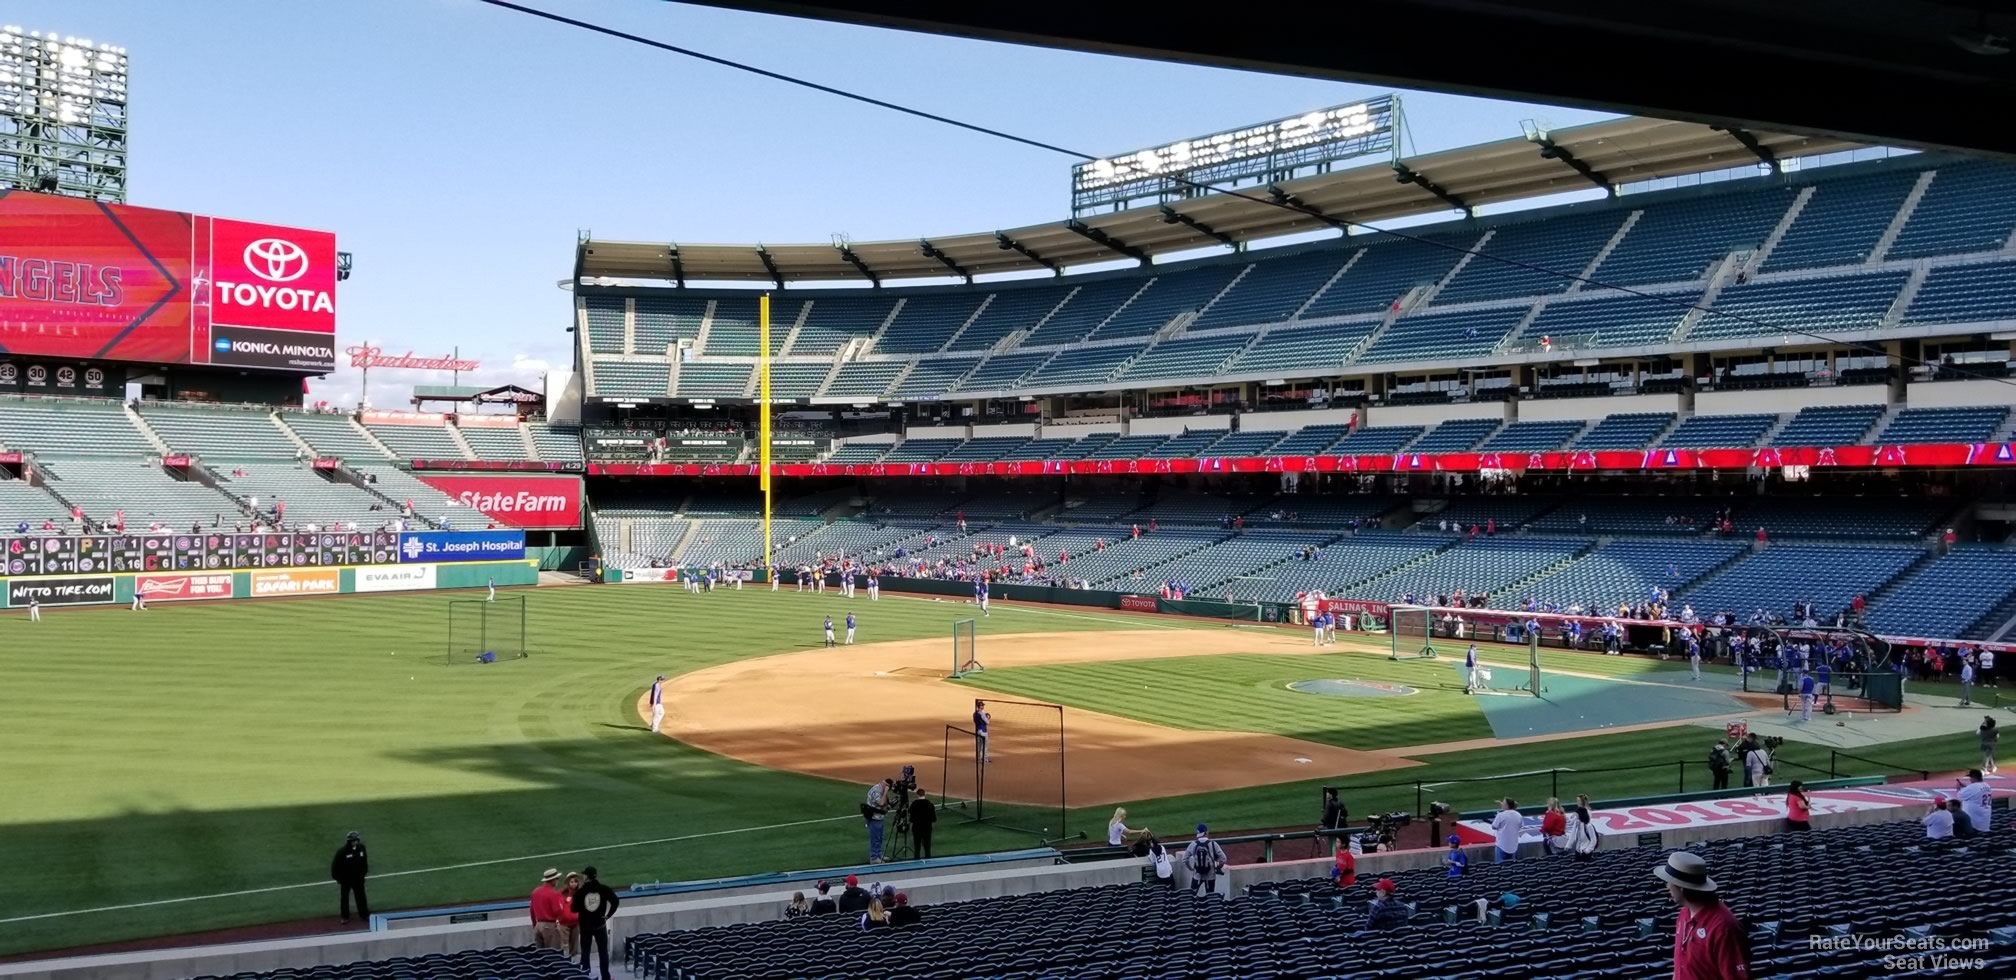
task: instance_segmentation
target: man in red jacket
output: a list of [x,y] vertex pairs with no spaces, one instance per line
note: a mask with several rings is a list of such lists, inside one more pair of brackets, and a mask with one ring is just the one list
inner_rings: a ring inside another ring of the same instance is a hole
[[566,949],[561,921],[564,916],[566,899],[562,891],[560,871],[549,867],[542,875],[541,884],[536,886],[530,897],[529,910],[534,932],[534,944],[541,948]]

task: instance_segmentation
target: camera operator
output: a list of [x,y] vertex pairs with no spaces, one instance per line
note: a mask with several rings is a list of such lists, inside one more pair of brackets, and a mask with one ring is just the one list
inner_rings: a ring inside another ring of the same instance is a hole
[[883,863],[884,818],[890,809],[890,799],[894,792],[895,779],[891,778],[872,785],[860,807],[867,833],[870,864]]
[[1322,831],[1334,832],[1342,829],[1348,821],[1348,812],[1341,802],[1337,789],[1326,787],[1323,791],[1323,805],[1320,826]]

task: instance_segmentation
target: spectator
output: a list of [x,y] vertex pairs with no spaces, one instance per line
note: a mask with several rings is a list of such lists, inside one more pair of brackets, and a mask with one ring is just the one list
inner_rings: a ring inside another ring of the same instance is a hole
[[1675,927],[1673,980],[1746,980],[1750,975],[1742,925],[1717,895],[1718,885],[1709,874],[1705,859],[1691,851],[1675,851],[1669,855],[1666,863],[1652,872],[1667,884],[1668,893],[1680,909]]
[[1333,858],[1333,866],[1330,872],[1330,877],[1334,886],[1340,889],[1350,888],[1355,885],[1355,859],[1347,840],[1339,839],[1335,844]]
[[1725,740],[1718,740],[1709,753],[1708,764],[1713,781],[1712,790],[1722,790],[1728,788],[1729,773],[1731,766],[1730,754]]
[[1749,750],[1745,754],[1746,780],[1745,786],[1764,787],[1773,771],[1769,753],[1760,742],[1751,741]]
[[785,919],[792,919],[808,917],[812,914],[811,904],[802,892],[794,892],[784,914]]
[[914,925],[921,922],[921,914],[918,909],[910,905],[907,894],[898,892],[895,896],[895,906],[889,913],[890,925],[898,927]]
[[1567,848],[1567,818],[1557,798],[1550,798],[1541,821],[1541,829],[1543,852],[1549,855],[1565,852]]
[[1925,829],[1925,835],[1927,840],[1951,839],[1955,832],[1953,817],[1947,808],[1945,797],[1935,797],[1930,809],[1921,820],[1921,824]]
[[1405,926],[1413,911],[1396,898],[1397,887],[1391,879],[1382,878],[1374,886],[1375,898],[1369,905],[1366,927],[1371,930],[1380,931],[1395,929]]
[[915,790],[915,798],[910,802],[908,812],[913,842],[913,856],[918,859],[932,859],[932,838],[938,809],[921,786]]
[[561,929],[565,937],[565,949],[570,959],[579,955],[580,942],[579,916],[575,914],[572,907],[574,898],[580,891],[583,881],[581,873],[570,872],[566,875],[559,908]]
[[1164,846],[1151,833],[1145,837],[1147,862],[1154,871],[1156,882],[1165,888],[1173,889],[1174,881],[1173,867],[1174,863]]
[[1591,860],[1599,845],[1601,836],[1595,825],[1586,795],[1578,795],[1576,804],[1569,812],[1569,847],[1578,861]]
[[1991,716],[1984,716],[1983,721],[1977,730],[1983,758],[1981,769],[1984,773],[1993,774],[1997,771],[1996,751],[1999,738],[1999,730],[1995,719]]
[[869,906],[870,895],[858,886],[858,876],[850,874],[844,878],[845,888],[835,903],[839,914],[854,914],[864,910]]
[[1192,873],[1192,894],[1214,893],[1216,877],[1225,869],[1226,857],[1221,846],[1209,838],[1207,825],[1199,822],[1196,826],[1196,836],[1183,853],[1185,863]]
[[1950,798],[1946,800],[1947,811],[1951,822],[1953,836],[1960,838],[1973,837],[1976,831],[1969,816],[1958,798]]
[[1795,780],[1790,783],[1786,800],[1787,812],[1787,830],[1792,831],[1810,831],[1811,809],[1811,801],[1804,789],[1802,780]]
[[838,908],[834,900],[830,895],[830,883],[820,879],[816,882],[815,889],[816,897],[810,905],[810,914],[815,915],[832,914],[837,913]]
[[581,938],[580,959],[581,972],[588,973],[591,952],[599,952],[600,980],[611,980],[612,975],[609,968],[609,939],[607,923],[619,908],[620,902],[614,890],[599,880],[597,870],[593,865],[583,868],[585,881],[572,900],[572,910],[578,918]]
[[1446,844],[1448,849],[1444,856],[1443,861],[1446,871],[1446,877],[1451,879],[1460,878],[1467,868],[1467,855],[1461,848],[1461,836],[1452,834],[1447,837]]
[[332,858],[331,877],[339,884],[339,910],[341,923],[349,923],[351,902],[354,895],[358,917],[368,923],[370,916],[366,895],[365,884],[368,873],[368,855],[357,831],[347,833],[345,842]]
[[880,897],[873,897],[860,917],[859,925],[863,932],[881,928],[887,928],[892,925],[887,911]]
[[1984,835],[1990,832],[1992,819],[1992,790],[1985,782],[1983,771],[1979,768],[1970,770],[1966,779],[1955,781],[1959,788],[1957,798],[1973,830]]
[[[1138,839],[1147,831],[1127,827],[1125,823],[1127,812],[1125,808],[1116,808],[1108,824],[1108,845],[1117,847],[1126,845],[1129,839]],[[1134,853],[1138,855],[1145,854],[1145,849],[1137,848]]]
[[1519,814],[1514,798],[1506,797],[1501,802],[1501,810],[1492,820],[1496,851],[1493,862],[1501,864],[1517,859],[1524,818]]
[[564,949],[566,941],[562,930],[560,909],[564,900],[562,895],[561,873],[555,868],[547,868],[543,874],[540,883],[531,894],[529,902],[529,915],[534,931],[534,945],[540,948]]

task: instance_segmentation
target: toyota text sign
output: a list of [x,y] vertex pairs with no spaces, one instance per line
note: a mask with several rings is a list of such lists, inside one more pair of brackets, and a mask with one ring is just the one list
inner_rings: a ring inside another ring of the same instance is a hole
[[0,193],[0,349],[15,355],[262,367],[316,374],[334,369],[337,261],[335,238],[329,233],[15,191]]
[[451,476],[428,473],[420,476],[422,481],[440,490],[461,504],[481,513],[499,525],[527,529],[573,529],[582,526],[582,480],[577,476]]

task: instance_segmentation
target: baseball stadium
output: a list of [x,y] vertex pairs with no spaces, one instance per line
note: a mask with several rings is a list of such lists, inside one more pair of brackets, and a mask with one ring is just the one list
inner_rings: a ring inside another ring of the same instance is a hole
[[[1644,110],[1557,129],[1504,118],[1500,138],[1417,153],[1402,91],[1075,162],[1053,221],[875,241],[711,244],[577,234],[549,320],[572,360],[513,383],[460,384],[474,360],[389,355],[337,312],[369,268],[335,232],[127,203],[125,48],[7,28],[1,35],[0,264],[1,814],[0,978],[94,978],[1455,977],[2016,975],[2016,838],[1993,752],[2016,680],[2016,174],[2006,148]],[[353,371],[449,372],[396,408],[306,396],[344,363]],[[996,28],[816,6],[813,16],[996,37]],[[606,43],[691,53],[590,22],[487,0]]]

